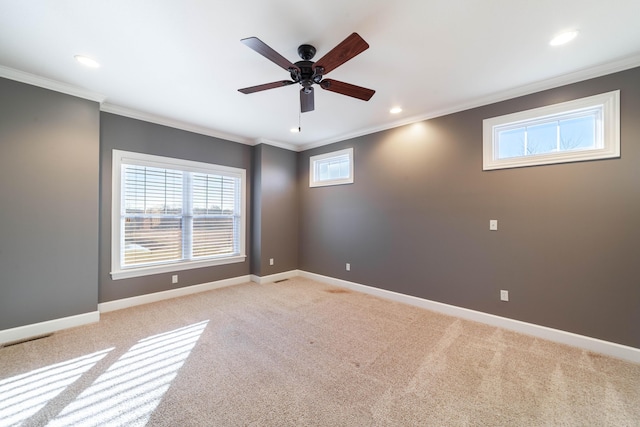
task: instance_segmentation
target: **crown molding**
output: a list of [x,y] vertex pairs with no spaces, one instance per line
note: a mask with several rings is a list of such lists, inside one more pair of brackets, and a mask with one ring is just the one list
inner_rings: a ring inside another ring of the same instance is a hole
[[291,151],[297,152],[301,151],[301,147],[296,145],[277,141],[270,140],[263,138],[259,138],[255,140],[255,145],[262,144],[270,145],[273,146],[285,149]]
[[426,114],[409,117],[382,125],[369,127],[331,138],[300,145],[291,144],[262,138],[250,139],[200,126],[105,102],[105,95],[51,79],[39,76],[0,65],[0,77],[28,84],[100,103],[100,110],[106,112],[204,135],[222,139],[247,145],[266,144],[292,151],[299,152],[415,123],[479,107],[594,78],[640,66],[640,53],[593,67],[580,70],[530,84],[513,88],[439,110],[430,112]]
[[254,145],[253,141],[249,139],[240,137],[236,135],[221,132],[205,127],[196,125],[141,111],[104,102],[99,109],[104,112],[110,113],[143,121],[161,125],[203,135],[217,138],[248,145]]
[[77,97],[101,103],[107,98],[104,95],[75,86],[22,71],[3,66],[0,66],[0,77],[58,92]]
[[324,140],[314,142],[300,146],[298,151],[303,151],[362,136],[411,124],[487,105],[563,86],[623,71],[640,66],[640,53],[614,61],[547,79],[495,93],[466,102],[422,115],[413,116],[383,125],[366,128],[355,132]]

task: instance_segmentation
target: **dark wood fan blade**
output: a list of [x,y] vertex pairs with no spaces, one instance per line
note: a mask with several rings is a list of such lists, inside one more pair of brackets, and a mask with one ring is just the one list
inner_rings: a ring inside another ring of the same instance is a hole
[[300,90],[300,105],[302,113],[312,111],[314,110],[314,95],[313,86],[308,88],[309,93],[306,93],[304,88]]
[[285,81],[278,81],[250,87],[239,89],[237,90],[245,94],[249,94],[265,90],[286,86],[296,83],[292,81],[283,80]]
[[370,47],[358,34],[354,32],[315,63],[313,68],[321,67],[324,69],[323,73],[325,75],[334,69],[348,61]]
[[369,89],[351,84],[335,80],[329,79],[325,79],[321,81],[320,85],[323,89],[341,94],[352,97],[367,101],[375,94],[374,90]]
[[288,71],[292,68],[294,69],[298,69],[298,67],[285,58],[262,41],[256,37],[250,37],[241,40],[241,42],[258,53],[271,61],[281,67]]

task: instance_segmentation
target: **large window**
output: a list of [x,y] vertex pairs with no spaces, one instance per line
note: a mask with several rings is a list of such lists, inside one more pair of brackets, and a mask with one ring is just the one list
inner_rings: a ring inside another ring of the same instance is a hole
[[483,125],[483,169],[486,170],[568,162],[620,157],[619,120],[619,90],[603,94],[484,120]]
[[353,183],[353,148],[350,148],[342,150],[310,157],[310,187],[347,184]]
[[112,277],[116,279],[245,261],[245,170],[209,164],[114,150],[113,156]]

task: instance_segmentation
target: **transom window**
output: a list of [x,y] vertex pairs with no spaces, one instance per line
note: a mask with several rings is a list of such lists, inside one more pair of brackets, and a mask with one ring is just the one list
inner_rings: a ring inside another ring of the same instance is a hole
[[310,157],[310,187],[347,184],[353,183],[353,147],[347,149]]
[[112,270],[112,277],[116,279],[244,261],[244,241],[245,171],[241,169],[114,150],[113,155]]
[[619,126],[619,90],[590,97],[484,120],[483,144],[484,148],[483,165],[484,170],[527,166],[619,157],[620,153]]

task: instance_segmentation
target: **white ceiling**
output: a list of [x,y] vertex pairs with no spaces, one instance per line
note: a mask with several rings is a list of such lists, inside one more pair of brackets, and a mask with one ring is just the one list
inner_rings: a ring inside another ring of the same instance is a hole
[[[0,0],[0,76],[75,92],[103,101],[102,109],[250,144],[266,142],[297,150],[320,145],[611,72],[640,65],[640,0],[325,0],[321,1],[277,0]],[[298,61],[297,46],[306,43],[317,47],[316,61],[351,33],[358,32],[371,47],[335,70],[327,77],[377,90],[369,103],[316,88],[315,111],[301,114],[302,133],[292,134],[290,128],[298,126],[299,112],[298,84],[246,95],[236,89],[286,79],[288,73],[239,42],[242,38],[256,36],[292,62]],[[581,31],[575,41],[560,47],[549,46],[550,37],[568,28]],[[73,59],[76,54],[87,55],[102,63],[99,69],[84,68]],[[389,109],[399,104],[404,109],[400,115],[389,115]]]

